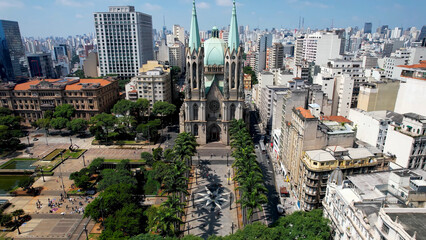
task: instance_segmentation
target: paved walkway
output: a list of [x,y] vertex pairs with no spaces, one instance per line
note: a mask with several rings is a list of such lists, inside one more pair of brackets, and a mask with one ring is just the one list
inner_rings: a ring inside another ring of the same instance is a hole
[[282,169],[278,159],[277,159],[276,155],[273,154],[272,150],[269,146],[267,149],[270,156],[272,160],[273,166],[273,171],[275,175],[276,185],[277,192],[280,193],[280,188],[282,187],[286,187],[290,194],[290,196],[288,197],[284,197],[280,196],[280,201],[283,206],[284,206],[286,216],[287,215],[292,213],[295,211],[299,210],[297,207],[297,200],[294,196],[293,192],[290,191],[290,186],[289,182],[287,182],[284,175],[284,171]]
[[[214,234],[220,236],[224,236],[236,231],[238,222],[235,200],[234,186],[233,182],[229,180],[230,185],[228,185],[228,168],[232,172],[231,168],[225,165],[211,164],[206,159],[197,172],[196,179],[192,178],[192,184],[190,190],[190,195],[188,203],[186,220],[185,225],[185,234],[191,234],[205,238]],[[207,199],[216,199],[218,205]],[[230,199],[232,203],[230,210]]]

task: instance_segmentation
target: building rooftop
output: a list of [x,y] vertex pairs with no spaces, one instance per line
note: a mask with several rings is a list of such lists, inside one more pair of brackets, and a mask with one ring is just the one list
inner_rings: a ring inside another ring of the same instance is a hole
[[390,172],[376,172],[378,173],[360,174],[356,175],[348,176],[347,177],[357,189],[357,191],[362,199],[371,200],[378,200],[385,199],[386,196],[380,191],[375,187],[378,185],[384,185],[388,183]]
[[331,153],[324,150],[312,150],[310,151],[306,151],[306,153],[309,157],[311,159],[315,161],[331,161],[335,160],[335,159]]
[[374,155],[374,154],[370,152],[367,148],[347,148],[348,152],[348,157],[351,159],[359,159],[373,157]]
[[83,87],[88,88],[96,88],[101,86],[105,86],[111,83],[111,81],[104,79],[89,79],[69,78],[65,78],[63,79],[44,79],[32,80],[24,83],[18,84],[15,86],[14,90],[23,91],[29,90],[31,88],[35,86],[41,86],[38,84],[49,83],[51,84],[49,86],[61,88],[65,87],[65,90],[81,90]]
[[396,210],[391,212],[391,210],[385,209],[386,214],[395,222],[397,217],[398,218],[397,223],[401,224],[406,232],[411,236],[413,236],[416,232],[416,238],[417,240],[426,239],[426,224],[424,224],[426,219],[426,212],[424,211],[419,211],[422,209],[412,209],[414,210],[410,212],[400,211]]
[[422,69],[426,70],[426,60],[423,60],[422,62],[421,60],[419,64],[409,65],[400,65],[397,67],[410,68],[415,68]]
[[163,68],[163,71],[168,72],[170,72],[170,68],[166,68],[165,70],[164,66],[157,61],[147,61],[147,63],[142,66],[139,70],[139,73],[145,73],[149,71],[159,67]]
[[307,119],[311,119],[316,118],[311,114],[310,110],[305,109],[302,107],[297,107],[296,110],[297,111],[305,118]]
[[409,112],[411,113],[407,113],[403,114],[403,116],[409,118],[414,119],[418,121],[422,121],[426,120],[426,117],[415,113]]
[[341,123],[350,123],[352,122],[348,119],[342,116],[322,116],[321,115],[320,120],[325,121],[333,121]]

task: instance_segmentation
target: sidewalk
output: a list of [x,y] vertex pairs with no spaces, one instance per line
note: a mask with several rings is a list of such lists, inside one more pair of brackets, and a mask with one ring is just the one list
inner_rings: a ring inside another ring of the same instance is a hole
[[[271,157],[273,156],[272,149],[268,146],[267,150],[271,160],[272,160],[273,166],[273,172],[275,176],[276,190],[279,193],[280,197],[280,201],[282,205],[283,205],[285,210],[285,214],[287,215],[299,210],[297,207],[297,200],[290,189],[290,183],[285,181],[284,173],[283,172],[277,158],[275,157]],[[289,197],[282,197],[280,193],[280,188],[282,187],[286,187],[290,195]]]

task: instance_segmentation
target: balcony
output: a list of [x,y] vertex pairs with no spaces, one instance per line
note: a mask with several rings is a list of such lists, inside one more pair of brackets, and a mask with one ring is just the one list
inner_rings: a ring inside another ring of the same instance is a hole
[[317,195],[317,191],[316,190],[312,190],[305,188],[305,193],[311,196],[316,196]]
[[319,183],[312,181],[306,181],[306,185],[313,188],[317,188],[317,184]]

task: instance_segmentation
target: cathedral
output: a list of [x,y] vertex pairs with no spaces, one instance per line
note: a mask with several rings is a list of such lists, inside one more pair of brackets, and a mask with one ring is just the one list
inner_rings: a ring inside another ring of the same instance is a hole
[[228,145],[230,141],[229,134],[230,121],[233,119],[242,119],[244,115],[244,97],[243,74],[243,48],[240,46],[235,1],[233,4],[232,15],[228,38],[228,43],[219,38],[219,29],[213,26],[211,38],[202,43],[200,38],[195,4],[194,0],[193,7],[190,33],[188,45],[186,48],[186,62],[185,99],[180,112],[180,132],[191,132],[196,137],[198,144],[203,145],[210,142],[219,142]]

